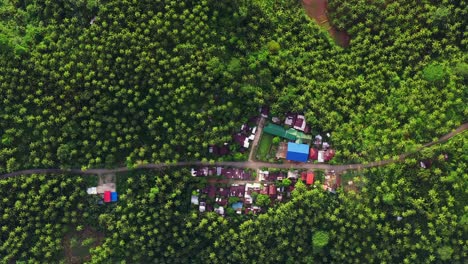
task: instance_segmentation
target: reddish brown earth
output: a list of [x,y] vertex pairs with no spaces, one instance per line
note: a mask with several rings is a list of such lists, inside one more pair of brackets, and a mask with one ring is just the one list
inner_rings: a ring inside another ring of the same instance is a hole
[[327,0],[302,0],[303,7],[310,18],[314,19],[317,23],[328,31],[337,44],[343,47],[349,46],[350,41],[350,37],[345,31],[341,31],[337,29],[332,25],[330,24],[329,19],[327,12]]

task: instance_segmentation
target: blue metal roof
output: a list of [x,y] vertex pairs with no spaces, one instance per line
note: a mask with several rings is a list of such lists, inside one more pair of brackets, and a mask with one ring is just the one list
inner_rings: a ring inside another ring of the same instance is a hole
[[308,160],[309,150],[309,146],[305,144],[298,144],[290,142],[288,144],[288,148],[286,158],[287,159],[292,161],[305,162]]
[[116,197],[118,197],[117,192],[111,192],[111,200],[112,202],[116,202],[118,198]]

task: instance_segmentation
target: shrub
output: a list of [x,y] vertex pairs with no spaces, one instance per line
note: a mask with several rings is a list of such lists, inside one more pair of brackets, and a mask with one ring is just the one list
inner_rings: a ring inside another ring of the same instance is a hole
[[443,65],[436,63],[432,63],[428,65],[423,69],[423,78],[428,81],[431,82],[438,82],[442,81],[446,78],[447,74],[445,67]]
[[317,248],[321,248],[327,245],[329,241],[329,236],[327,232],[323,231],[319,231],[315,233],[314,234],[312,240],[313,247]]
[[273,40],[272,40],[268,42],[268,49],[271,54],[277,54],[279,51],[281,47],[279,43]]

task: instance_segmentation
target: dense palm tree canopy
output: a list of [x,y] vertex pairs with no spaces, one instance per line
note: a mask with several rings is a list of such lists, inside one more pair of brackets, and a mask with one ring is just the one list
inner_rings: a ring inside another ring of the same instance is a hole
[[[244,159],[237,145],[230,144],[230,155],[219,157],[208,153],[208,146],[232,143],[232,134],[257,113],[260,106],[269,106],[271,116],[284,117],[286,112],[302,112],[314,131],[331,132],[331,142],[337,151],[333,163],[363,163],[392,158],[402,153],[411,152],[460,126],[467,119],[468,41],[468,6],[466,0],[376,1],[350,0],[328,0],[328,21],[337,29],[350,35],[349,45],[339,46],[326,29],[307,16],[300,1],[252,0],[221,1],[217,0],[82,0],[78,1],[0,0],[0,174],[33,168],[109,168],[150,163],[186,161],[223,161]],[[117,175],[120,201],[108,206],[97,205],[97,200],[85,193],[96,177],[70,174],[35,174],[0,180],[0,262],[51,263],[70,260],[66,248],[74,234],[98,234],[94,241],[83,239],[84,248],[89,247],[89,256],[78,261],[101,263],[122,261],[130,263],[463,263],[467,258],[467,133],[462,133],[447,141],[411,155],[403,162],[355,172],[358,189],[345,191],[341,189],[334,195],[298,182],[289,200],[270,208],[262,214],[223,218],[214,213],[201,214],[190,206],[190,193],[202,185],[202,180],[190,176],[190,167],[155,171],[138,170]],[[429,159],[432,165],[423,170],[418,163]]]

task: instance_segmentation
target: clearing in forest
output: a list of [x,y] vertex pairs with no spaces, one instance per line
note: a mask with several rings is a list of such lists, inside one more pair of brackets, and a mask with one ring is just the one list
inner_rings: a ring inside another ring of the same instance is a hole
[[330,24],[327,12],[327,0],[302,0],[303,6],[307,13],[309,17],[313,18],[319,25],[327,30],[338,45],[345,47],[349,46],[350,39],[349,35],[345,32],[337,29]]
[[97,193],[100,194],[106,192],[104,191],[116,192],[116,175],[112,173],[113,174],[107,174],[99,175],[99,177],[97,189]]
[[104,239],[104,235],[90,227],[86,227],[81,231],[71,232],[65,235],[63,242],[63,246],[64,250],[66,263],[83,263],[91,260],[90,249],[94,248],[101,244]]

